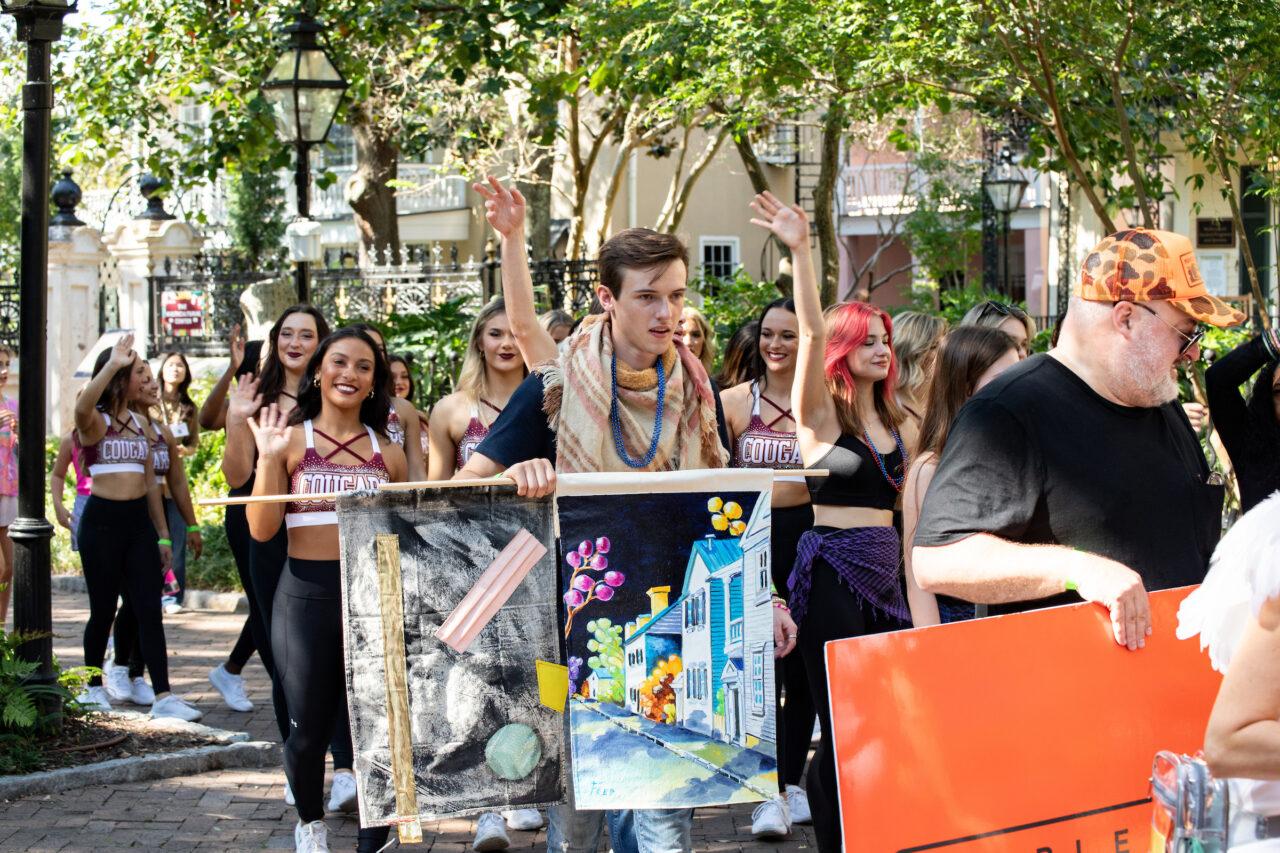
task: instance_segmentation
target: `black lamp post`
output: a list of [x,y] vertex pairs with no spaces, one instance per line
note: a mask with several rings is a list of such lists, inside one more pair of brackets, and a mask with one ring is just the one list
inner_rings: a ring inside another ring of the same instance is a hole
[[309,301],[310,263],[320,257],[320,231],[309,217],[309,152],[312,146],[325,141],[348,84],[317,40],[325,28],[305,11],[298,13],[292,22],[281,31],[289,37],[288,44],[261,89],[272,108],[278,136],[298,150],[295,179],[297,199],[297,220],[290,227],[290,249],[296,264],[295,271],[298,298],[301,303]]
[[[30,679],[35,684],[52,684],[54,679],[51,637],[51,566],[50,543],[54,530],[45,517],[45,459],[44,455],[46,394],[47,275],[49,234],[50,136],[53,89],[51,81],[51,43],[61,38],[64,16],[77,10],[74,0],[0,0],[0,12],[14,16],[17,40],[27,43],[27,78],[22,90],[23,136],[20,245],[19,405],[18,442],[23,451],[19,455],[19,516],[10,527],[10,536],[15,544],[13,602],[15,632],[38,632],[44,636],[25,643],[18,653],[40,666]],[[56,703],[41,709],[46,713],[59,711]]]
[[1003,231],[1003,291],[1006,297],[1012,297],[1010,274],[1009,237],[1011,216],[1019,207],[1028,182],[1014,163],[1010,149],[1006,146],[1001,150],[998,161],[989,172],[984,183],[985,190],[993,207],[1004,216]]

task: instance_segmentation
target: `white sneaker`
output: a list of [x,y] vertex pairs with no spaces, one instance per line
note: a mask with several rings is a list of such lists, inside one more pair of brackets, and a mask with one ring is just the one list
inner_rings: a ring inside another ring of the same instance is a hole
[[790,833],[791,824],[787,799],[780,795],[772,799],[763,802],[753,811],[752,836],[758,840],[778,840],[784,838]]
[[477,851],[491,851],[504,850],[510,846],[510,842],[502,816],[495,812],[482,814],[479,818],[477,824],[477,831],[473,841],[473,848]]
[[151,705],[156,702],[154,690],[147,683],[142,676],[131,679],[129,700],[138,705]]
[[228,706],[233,710],[241,712],[247,712],[252,710],[254,706],[245,694],[243,677],[226,671],[225,664],[221,664],[216,668],[210,671],[208,676],[211,683],[219,692]]
[[786,785],[786,798],[788,805],[792,824],[807,824],[812,823],[811,813],[806,791],[795,785]]
[[539,829],[543,826],[544,822],[542,814],[538,809],[514,809],[501,812],[508,828],[517,831],[531,831]]
[[150,713],[153,718],[162,718],[166,717],[182,719],[191,722],[195,722],[202,718],[202,712],[186,702],[175,694],[170,694],[156,701],[153,705]]
[[90,710],[108,712],[112,709],[106,690],[100,686],[90,686],[76,697],[76,701]]
[[183,605],[177,602],[175,598],[171,596],[162,596],[162,609],[165,614],[176,614],[183,611]]
[[329,853],[329,847],[327,841],[327,828],[322,819],[308,823],[299,822],[295,828],[295,848],[298,853]]
[[108,668],[104,667],[104,689],[110,699],[117,702],[130,701],[132,688],[127,668],[112,665]]
[[289,783],[286,779],[284,791],[284,800],[287,805],[292,806],[296,805],[296,801]]
[[353,812],[357,806],[357,788],[355,776],[350,772],[335,772],[328,805],[328,812]]

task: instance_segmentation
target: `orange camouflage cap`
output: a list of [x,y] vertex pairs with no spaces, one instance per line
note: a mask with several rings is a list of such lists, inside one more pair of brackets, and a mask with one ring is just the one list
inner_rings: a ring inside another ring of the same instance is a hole
[[1080,298],[1092,301],[1167,301],[1196,320],[1220,327],[1234,326],[1245,322],[1245,315],[1206,290],[1190,239],[1177,233],[1144,229],[1131,229],[1112,234],[1104,238],[1085,259],[1081,272]]

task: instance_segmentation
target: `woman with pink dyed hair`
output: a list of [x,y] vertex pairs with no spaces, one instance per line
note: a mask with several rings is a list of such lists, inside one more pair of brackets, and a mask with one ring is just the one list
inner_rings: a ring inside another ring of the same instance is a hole
[[842,843],[824,651],[826,641],[908,628],[910,623],[900,569],[900,541],[892,520],[908,465],[907,448],[915,448],[915,427],[894,397],[898,369],[892,348],[892,321],[883,310],[865,303],[847,303],[832,307],[824,320],[810,249],[808,219],[800,206],[785,206],[770,193],[755,196],[753,223],[769,229],[791,249],[795,264],[794,296],[800,336],[792,395],[800,452],[806,467],[829,469],[829,476],[808,481],[816,526],[800,539],[795,565],[789,579],[791,611],[823,737],[808,770],[808,796],[819,851],[835,853],[845,848]]

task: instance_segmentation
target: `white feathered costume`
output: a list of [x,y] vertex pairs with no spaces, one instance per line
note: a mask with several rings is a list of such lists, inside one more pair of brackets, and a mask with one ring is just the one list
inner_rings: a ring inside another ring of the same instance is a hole
[[[1225,672],[1248,624],[1256,620],[1264,603],[1280,595],[1280,492],[1276,492],[1238,520],[1215,549],[1207,576],[1201,586],[1185,599],[1179,608],[1177,637],[1185,641],[1199,634],[1201,650],[1207,649],[1213,668]],[[1263,815],[1280,815],[1280,782],[1231,779],[1232,813],[1242,810]],[[1280,850],[1280,838],[1236,848],[1252,851]]]

